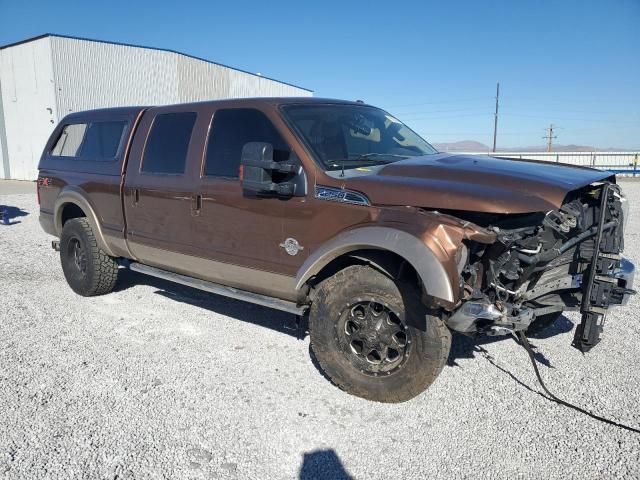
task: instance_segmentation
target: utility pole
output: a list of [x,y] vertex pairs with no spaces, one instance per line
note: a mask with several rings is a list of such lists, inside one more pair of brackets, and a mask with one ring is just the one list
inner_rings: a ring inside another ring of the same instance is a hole
[[555,125],[551,124],[548,128],[548,134],[542,138],[547,140],[548,141],[547,146],[547,151],[550,152],[552,151],[552,143],[553,139],[555,139],[558,137],[553,135],[554,131],[554,126]]
[[494,125],[493,146],[493,150],[491,151],[495,152],[496,151],[497,129],[498,119],[499,97],[499,82],[497,83],[496,96],[495,112]]

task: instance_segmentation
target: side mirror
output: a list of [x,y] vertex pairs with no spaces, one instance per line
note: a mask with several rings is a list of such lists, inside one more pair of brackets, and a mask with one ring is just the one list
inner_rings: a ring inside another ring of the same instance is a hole
[[[241,153],[240,174],[241,184],[244,190],[267,194],[272,194],[284,196],[293,196],[296,192],[296,182],[292,181],[277,181],[275,177],[290,177],[298,171],[299,166],[289,162],[278,162],[273,160],[273,145],[263,142],[249,142],[244,145]],[[281,175],[275,176],[276,173]]]

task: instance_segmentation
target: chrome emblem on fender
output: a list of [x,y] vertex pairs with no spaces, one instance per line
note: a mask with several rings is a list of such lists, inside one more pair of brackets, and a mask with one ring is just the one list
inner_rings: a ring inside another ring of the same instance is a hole
[[285,241],[278,246],[283,247],[287,254],[294,256],[300,251],[304,249],[295,238],[289,237]]
[[324,186],[316,185],[315,190],[315,196],[317,199],[366,206],[370,206],[370,203],[368,199],[364,194],[354,191]]

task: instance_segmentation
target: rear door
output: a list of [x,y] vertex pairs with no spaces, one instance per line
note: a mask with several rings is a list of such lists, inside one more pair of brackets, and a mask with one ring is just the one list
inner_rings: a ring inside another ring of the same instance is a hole
[[193,186],[200,162],[202,147],[198,133],[202,119],[200,106],[181,105],[151,109],[145,114],[135,138],[126,174],[123,199],[126,216],[126,225],[128,244],[132,254],[141,262],[177,271],[181,270],[181,256],[189,249],[191,242],[191,215],[194,198]]

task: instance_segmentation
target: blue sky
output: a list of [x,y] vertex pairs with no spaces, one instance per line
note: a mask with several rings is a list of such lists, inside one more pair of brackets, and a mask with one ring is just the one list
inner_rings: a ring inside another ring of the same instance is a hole
[[432,142],[472,139],[491,144],[496,81],[502,84],[498,147],[540,145],[549,122],[559,126],[557,143],[591,145],[599,147],[640,148],[640,0],[440,1],[302,1],[174,1],[40,2],[25,0],[0,0],[0,45],[48,32],[173,49],[313,89],[316,96],[358,99],[386,108]]

